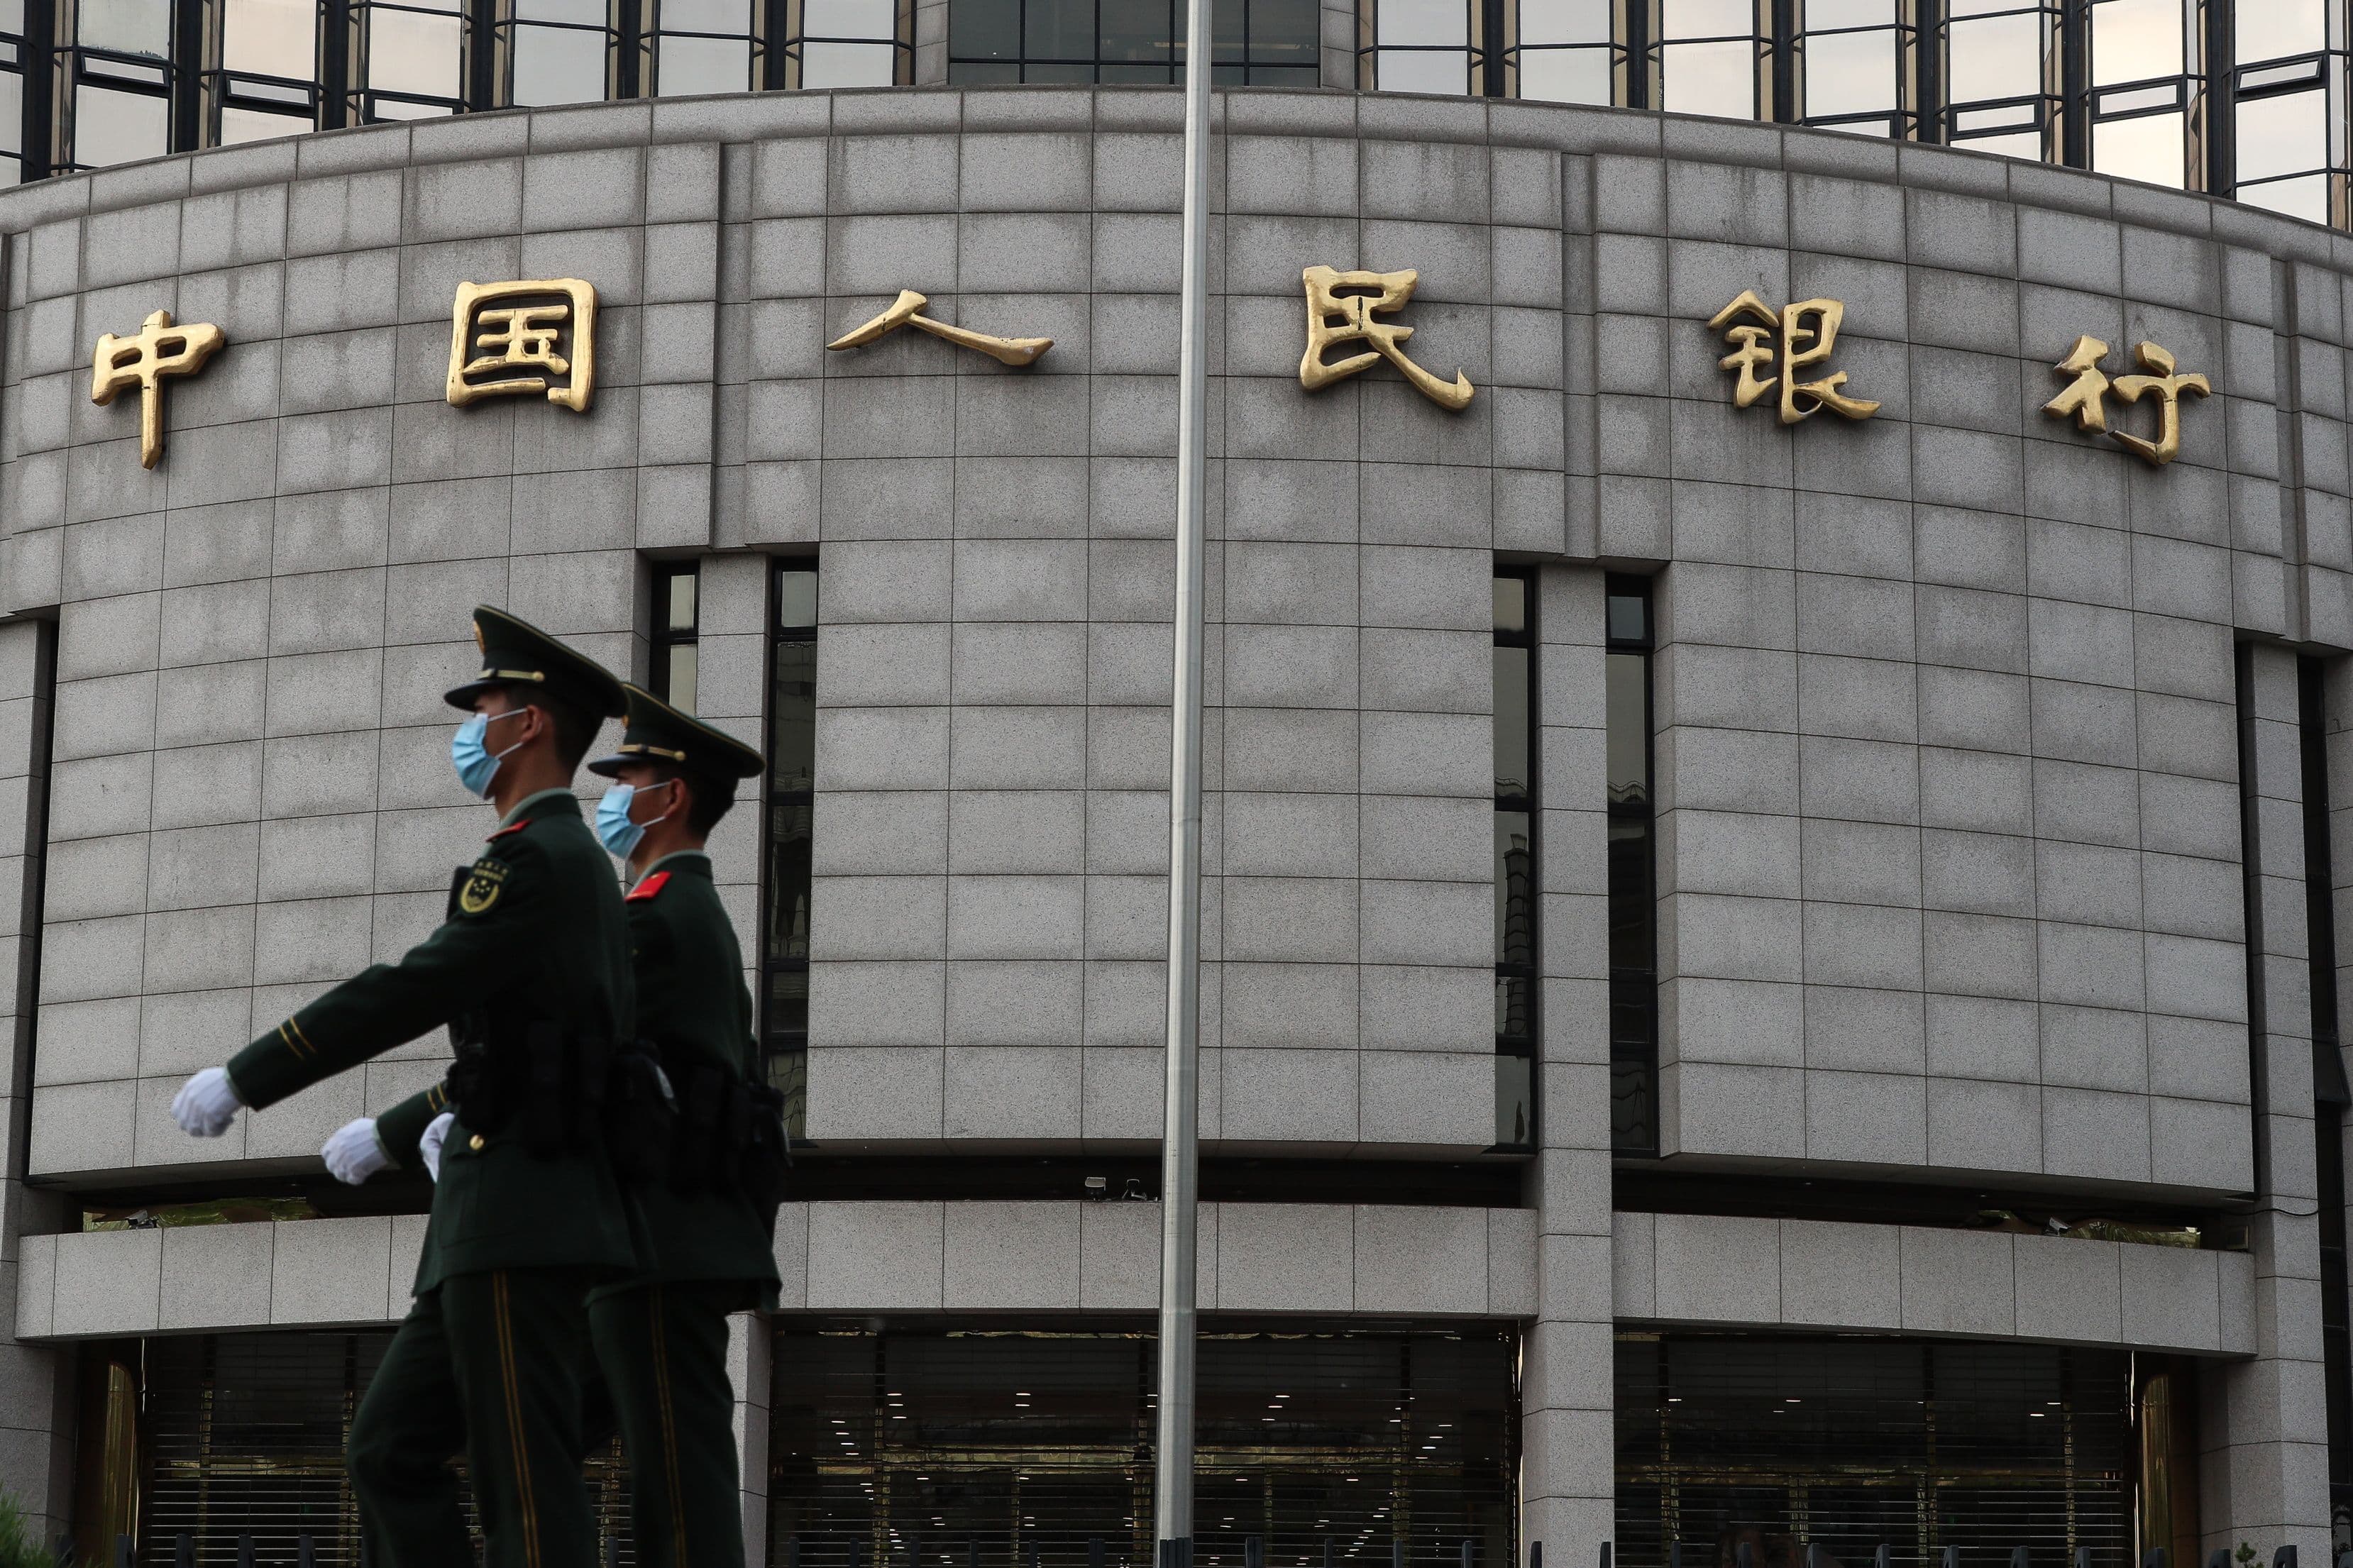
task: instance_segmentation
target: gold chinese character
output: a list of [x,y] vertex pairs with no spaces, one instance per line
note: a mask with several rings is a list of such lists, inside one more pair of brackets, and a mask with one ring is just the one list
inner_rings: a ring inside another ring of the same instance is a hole
[[[1384,273],[1359,270],[1341,272],[1325,266],[1310,266],[1303,270],[1308,317],[1307,342],[1300,370],[1301,385],[1312,392],[1363,371],[1384,357],[1392,362],[1416,389],[1442,406],[1457,412],[1469,405],[1475,390],[1460,369],[1451,384],[1439,378],[1407,357],[1399,345],[1416,331],[1413,327],[1372,321],[1375,312],[1395,312],[1411,300],[1419,276],[1414,268]],[[1372,349],[1327,364],[1323,357],[1326,349],[1338,343],[1366,342]],[[1377,291],[1342,295],[1341,289]]]
[[826,345],[830,350],[843,350],[874,342],[900,326],[910,325],[952,343],[981,352],[1011,367],[1031,364],[1053,345],[1051,338],[1011,338],[987,334],[936,321],[920,313],[929,299],[918,291],[902,289],[889,310]]
[[[1711,331],[1723,331],[1735,351],[1719,361],[1720,368],[1736,372],[1735,407],[1747,409],[1778,386],[1780,422],[1794,426],[1825,407],[1849,420],[1869,419],[1882,405],[1876,401],[1849,396],[1838,391],[1850,378],[1841,371],[1814,381],[1799,380],[1799,372],[1830,359],[1843,321],[1843,302],[1818,298],[1786,305],[1777,313],[1752,290],[1745,290],[1707,323]],[[1745,316],[1760,324],[1732,325]],[[1778,364],[1776,374],[1760,375],[1759,371]]]
[[159,310],[147,316],[140,332],[128,338],[104,332],[98,340],[94,353],[91,395],[95,405],[110,405],[118,392],[136,384],[141,391],[141,457],[142,467],[152,469],[163,455],[164,444],[161,377],[194,375],[227,341],[219,326],[204,322],[175,328],[170,311]]
[[[2161,467],[2177,458],[2180,449],[2180,398],[2184,393],[2211,395],[2211,383],[2202,374],[2176,374],[2176,356],[2155,342],[2144,341],[2135,345],[2135,357],[2143,373],[2109,377],[2099,367],[2110,345],[2088,335],[2082,335],[2055,370],[2072,380],[2062,392],[2044,405],[2044,412],[2054,417],[2075,420],[2080,428],[2094,435],[2105,433],[2153,466]],[[2145,394],[2156,393],[2160,400],[2158,436],[2155,441],[2109,428],[2104,399],[2111,389],[2126,404],[2137,403]]]
[[448,403],[459,407],[491,396],[544,392],[545,400],[583,413],[594,394],[594,338],[597,301],[594,286],[577,279],[512,280],[487,285],[460,282],[455,298],[446,395]]

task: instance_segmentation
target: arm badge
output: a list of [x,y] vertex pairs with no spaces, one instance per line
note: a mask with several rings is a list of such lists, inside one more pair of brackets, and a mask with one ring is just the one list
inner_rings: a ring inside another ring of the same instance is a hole
[[509,869],[504,864],[485,857],[474,863],[459,890],[458,901],[459,912],[468,916],[480,915],[493,907],[501,890]]

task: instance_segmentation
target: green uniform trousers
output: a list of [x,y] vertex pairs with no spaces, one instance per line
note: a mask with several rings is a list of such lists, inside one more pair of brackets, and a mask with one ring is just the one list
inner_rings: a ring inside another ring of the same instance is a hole
[[637,1285],[596,1293],[587,1307],[594,1345],[628,1460],[636,1561],[644,1568],[742,1568],[744,1561],[733,1393],[727,1373],[728,1313],[744,1304],[742,1283],[690,1281]]
[[573,1269],[499,1269],[454,1275],[414,1301],[356,1412],[349,1440],[349,1472],[377,1568],[451,1568],[472,1559],[449,1458],[463,1450],[485,1542],[484,1568],[595,1568],[598,1540],[581,1470],[579,1368],[586,1352],[588,1272]]

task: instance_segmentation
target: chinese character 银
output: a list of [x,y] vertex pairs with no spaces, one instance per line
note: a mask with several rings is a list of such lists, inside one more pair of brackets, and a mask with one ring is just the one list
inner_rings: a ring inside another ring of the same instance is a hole
[[[1312,392],[1361,372],[1386,357],[1418,391],[1447,409],[1458,411],[1469,405],[1475,390],[1460,370],[1451,384],[1408,358],[1399,345],[1416,331],[1413,327],[1373,321],[1374,313],[1396,312],[1412,298],[1419,276],[1415,268],[1382,273],[1363,270],[1339,271],[1325,266],[1311,266],[1303,270],[1307,309],[1307,342],[1300,370],[1301,385]],[[1370,351],[1326,363],[1323,354],[1332,346],[1358,341],[1370,345]],[[1342,294],[1341,289],[1371,291]]]
[[1033,363],[1053,345],[1051,338],[1010,338],[984,333],[936,321],[921,313],[928,297],[915,290],[902,289],[890,309],[826,345],[828,350],[844,350],[874,342],[900,326],[909,325],[955,344],[978,351],[1009,366],[1024,366]]
[[94,353],[91,395],[94,404],[109,405],[120,391],[136,385],[141,392],[141,456],[142,467],[153,469],[164,452],[161,378],[194,375],[227,341],[220,326],[205,322],[174,327],[170,311],[159,310],[147,316],[140,332],[127,338],[106,332],[98,339]]
[[593,395],[595,374],[594,342],[597,300],[594,286],[577,279],[511,280],[485,285],[461,282],[455,298],[446,395],[448,403],[459,407],[491,396],[543,393],[548,402],[586,412]]
[[[2180,451],[2180,399],[2184,393],[2211,395],[2209,378],[2197,373],[2178,374],[2175,355],[2153,342],[2139,342],[2133,351],[2142,373],[2109,377],[2099,366],[2110,350],[2107,342],[2082,334],[2055,371],[2071,378],[2068,385],[2043,406],[2046,414],[2063,420],[2072,418],[2087,434],[2106,434],[2154,467],[2173,462]],[[2110,390],[2128,405],[2153,392],[2159,397],[2158,435],[2155,441],[2109,428],[2105,399]]]
[[1881,408],[1879,402],[1847,395],[1838,390],[1849,381],[1842,371],[1811,381],[1799,379],[1799,372],[1830,359],[1843,321],[1843,302],[1824,298],[1788,303],[1777,313],[1752,290],[1745,290],[1707,323],[1711,331],[1723,331],[1735,351],[1719,361],[1720,368],[1736,372],[1735,407],[1747,409],[1778,387],[1780,421],[1794,426],[1825,407],[1849,420],[1868,419]]

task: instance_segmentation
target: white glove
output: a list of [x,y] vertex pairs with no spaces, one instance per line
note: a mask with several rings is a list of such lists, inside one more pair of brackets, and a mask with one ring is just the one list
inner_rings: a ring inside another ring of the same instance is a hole
[[454,1121],[454,1111],[444,1111],[428,1123],[420,1137],[419,1149],[421,1157],[431,1177],[437,1182],[443,1144]]
[[184,1131],[194,1137],[216,1138],[227,1131],[242,1105],[223,1067],[206,1068],[191,1078],[176,1094],[171,1108],[174,1121]]
[[376,1119],[364,1117],[349,1121],[332,1133],[322,1147],[322,1157],[329,1172],[340,1182],[356,1186],[392,1163],[377,1134]]

